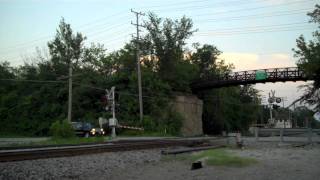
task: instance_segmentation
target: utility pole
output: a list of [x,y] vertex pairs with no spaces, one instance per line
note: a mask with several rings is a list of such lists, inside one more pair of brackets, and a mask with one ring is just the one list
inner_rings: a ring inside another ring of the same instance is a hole
[[72,62],[70,58],[69,67],[69,86],[68,101],[68,115],[67,119],[69,123],[71,123],[72,115]]
[[[116,137],[116,133],[115,129],[117,125],[117,120],[115,116],[115,87],[113,86],[110,90],[110,92],[107,88],[106,91],[106,95],[108,104],[110,102],[112,102],[111,106],[112,112],[112,118],[109,119],[109,126],[112,128],[111,137],[114,138]],[[108,111],[109,110],[109,106],[111,105],[107,104],[106,110]]]
[[139,22],[139,16],[144,16],[144,13],[133,11],[131,8],[131,12],[135,14],[136,18],[136,23],[132,23],[131,21],[131,24],[136,26],[136,57],[137,65],[138,81],[139,99],[139,105],[140,119],[141,123],[143,119],[143,109],[142,92],[141,73],[140,64],[140,57],[139,40],[140,42],[139,31],[140,33],[139,27],[143,27],[143,25],[140,25]]

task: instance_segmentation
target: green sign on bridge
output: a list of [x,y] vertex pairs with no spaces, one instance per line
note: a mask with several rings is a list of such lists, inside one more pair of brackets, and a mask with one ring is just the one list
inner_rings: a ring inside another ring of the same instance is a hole
[[266,71],[261,70],[257,70],[259,71],[256,71],[256,75],[255,80],[263,80],[267,79],[267,75]]

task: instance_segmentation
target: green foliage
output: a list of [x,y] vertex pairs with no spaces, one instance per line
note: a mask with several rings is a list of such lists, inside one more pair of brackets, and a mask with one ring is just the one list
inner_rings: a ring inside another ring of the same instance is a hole
[[[250,86],[239,86],[237,87],[232,87],[208,90],[200,93],[198,95],[203,101],[203,129],[205,134],[220,134],[222,130],[231,131],[247,131],[249,127],[258,117],[259,102],[258,91]],[[222,75],[230,73],[233,67],[231,64],[226,64],[223,60],[218,61],[218,57],[221,53],[214,45],[204,45],[200,48],[197,44],[193,46],[197,48],[197,50],[191,57],[191,61],[200,68],[199,78],[210,78],[215,79]]]
[[240,167],[247,166],[253,164],[257,162],[256,160],[252,158],[248,158],[240,157],[233,155],[231,153],[221,149],[216,149],[214,150],[208,150],[195,154],[192,156],[192,160],[195,161],[202,159],[206,159],[207,164],[210,165],[227,166],[231,166]]
[[[67,112],[68,86],[67,82],[68,76],[68,65],[72,62],[73,76],[73,102],[72,117],[74,122],[79,119],[97,125],[98,117],[111,118],[111,113],[105,111],[101,98],[105,93],[105,89],[115,86],[117,95],[116,104],[116,116],[119,122],[124,125],[143,126],[147,132],[165,135],[179,135],[183,120],[182,116],[173,110],[174,92],[178,91],[191,93],[190,83],[199,78],[212,77],[217,77],[221,74],[229,73],[233,66],[217,60],[221,52],[213,45],[194,46],[194,53],[187,51],[185,47],[186,42],[194,32],[191,19],[184,17],[178,20],[162,19],[153,14],[149,14],[149,19],[146,23],[147,33],[140,44],[141,50],[141,63],[144,112],[145,116],[143,122],[139,122],[139,112],[136,64],[136,45],[134,41],[128,42],[122,49],[107,54],[102,44],[92,44],[88,47],[84,47],[85,37],[80,33],[74,34],[71,26],[62,19],[54,39],[48,43],[50,56],[47,60],[40,53],[34,58],[39,61],[32,64],[25,64],[19,67],[12,67],[7,63],[0,63],[0,78],[22,80],[17,82],[13,81],[1,81],[0,92],[0,132],[5,133],[41,136],[47,136],[51,125],[52,131],[59,134],[60,129],[69,129],[55,120],[66,118]],[[223,130],[245,130],[256,116],[256,94],[251,87],[236,87],[227,89],[215,90],[198,94],[204,101],[204,122],[205,132],[209,134],[218,133]],[[46,83],[25,82],[25,80],[34,80],[43,81]]]
[[[320,32],[316,30],[313,34],[314,39],[307,42],[302,34],[296,41],[297,43],[297,49],[293,49],[294,53],[295,53],[295,57],[299,58],[297,64],[301,69],[303,69],[307,76],[311,77],[315,80],[312,85],[306,86],[305,94],[300,98],[313,106],[314,104],[316,110],[320,110],[320,89],[319,91],[320,85]],[[318,23],[318,28],[320,28],[320,5],[316,5],[314,11],[307,14],[311,17],[311,22]]]
[[[16,144],[10,144],[9,147],[25,147],[29,148],[30,146],[34,147],[38,146],[57,145],[57,146],[62,145],[70,145],[83,144],[94,143],[105,142],[105,138],[100,136],[98,137],[92,137],[86,138],[76,137],[64,138],[58,137],[54,137],[48,138],[46,141],[45,139],[40,141],[29,142]],[[16,136],[17,138],[21,137],[25,137],[23,136]],[[12,139],[12,136],[3,136],[6,137],[11,137]]]
[[167,120],[166,122],[165,120],[165,127],[164,127],[166,131],[167,134],[175,135],[179,135],[180,134],[180,130],[182,126],[183,118],[178,112],[176,112],[170,111],[169,116]]
[[[292,114],[293,120],[294,125],[297,125],[299,127],[305,127],[318,128],[320,127],[320,123],[313,118],[314,112],[306,107],[305,106],[301,106],[296,108],[295,108]],[[308,123],[310,124],[307,124]]]
[[231,131],[239,131],[243,132],[247,131],[250,125],[258,118],[259,114],[259,103],[256,91],[253,95],[247,92],[254,88],[243,86],[245,87],[234,87],[224,88],[213,90],[208,91],[203,94],[204,103],[203,116],[204,132],[208,134],[220,134],[222,130]]
[[92,143],[103,142],[105,141],[104,137],[95,137],[83,138],[79,137],[63,138],[59,138],[61,137],[55,138],[55,137],[46,141],[40,142],[39,141],[38,145],[56,145],[73,144],[77,144]]
[[196,49],[196,53],[193,54],[191,60],[191,61],[199,67],[199,69],[200,75],[199,73],[200,78],[203,78],[208,77],[214,75],[214,73],[217,73],[217,61],[218,57],[221,53],[215,46],[206,44],[201,47],[199,47],[199,44],[195,44],[194,46]]
[[52,133],[53,138],[71,138],[75,136],[74,130],[71,125],[67,120],[60,121],[58,120],[51,125],[50,129],[51,135]]
[[183,17],[179,20],[175,20],[167,19],[163,20],[151,12],[149,15],[149,21],[146,22],[146,28],[148,32],[144,39],[144,46],[142,46],[146,55],[155,56],[157,59],[156,68],[161,78],[169,83],[175,89],[175,84],[180,84],[180,80],[178,71],[180,71],[181,65],[185,65],[181,62],[183,62],[184,49],[185,41],[196,31],[192,30],[193,24],[191,19]]
[[142,126],[143,126],[145,131],[155,131],[157,126],[155,122],[150,116],[146,115],[145,117],[144,115]]
[[83,34],[77,33],[75,36],[73,33],[70,24],[67,24],[63,18],[60,22],[59,28],[56,35],[54,40],[53,41],[48,43],[49,50],[52,57],[52,62],[57,64],[61,63],[66,64],[73,62],[77,63],[83,51],[83,42],[86,38],[81,35]]
[[169,113],[157,118],[157,120],[154,119],[149,116],[144,116],[143,124],[143,128],[144,126],[146,132],[157,132],[163,135],[180,135],[180,130],[182,126],[183,117],[178,113],[177,112],[169,111]]

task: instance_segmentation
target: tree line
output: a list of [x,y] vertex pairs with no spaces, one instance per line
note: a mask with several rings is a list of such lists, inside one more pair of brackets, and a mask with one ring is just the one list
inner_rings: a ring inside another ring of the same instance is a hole
[[[47,43],[49,51],[49,57],[44,56],[39,50],[33,63],[26,63],[18,67],[13,67],[7,62],[0,63],[0,77],[1,81],[0,92],[0,133],[8,133],[40,136],[48,135],[50,125],[55,121],[65,119],[67,114],[68,86],[67,82],[68,74],[68,65],[72,64],[73,74],[73,106],[72,113],[73,121],[85,121],[97,124],[98,117],[110,117],[111,113],[104,110],[105,104],[102,97],[105,93],[105,89],[116,86],[117,103],[116,108],[118,120],[125,125],[143,126],[148,131],[173,134],[178,134],[183,120],[181,115],[174,111],[172,107],[175,92],[193,93],[190,88],[190,83],[197,79],[209,77],[213,78],[222,73],[229,73],[234,68],[232,64],[227,64],[218,58],[222,52],[213,44],[204,44],[194,43],[191,50],[186,47],[186,42],[196,31],[190,18],[185,17],[175,20],[160,17],[150,12],[145,23],[146,35],[142,37],[140,41],[132,40],[128,42],[119,50],[108,53],[102,44],[93,43],[89,46],[83,46],[87,38],[81,33],[74,33],[70,25],[62,19],[57,30],[55,37]],[[203,125],[204,133],[209,134],[219,133],[223,130],[232,131],[246,131],[251,124],[256,121],[261,113],[261,100],[257,90],[250,86],[236,86],[227,88],[213,89],[195,94],[203,100]],[[138,42],[141,49],[140,54],[144,111],[145,115],[143,121],[139,121],[139,113],[136,65],[136,46]],[[298,42],[298,49],[296,53],[297,57],[303,57],[299,50],[303,51],[299,44],[306,43],[301,36]],[[315,11],[318,16],[312,17],[319,23],[319,5]],[[319,81],[315,81],[314,87],[318,88]],[[304,61],[300,60],[298,64],[303,66]],[[316,49],[319,57],[319,43]],[[317,66],[319,59],[315,58]],[[319,38],[319,33],[314,35]],[[319,76],[319,66],[317,72]]]

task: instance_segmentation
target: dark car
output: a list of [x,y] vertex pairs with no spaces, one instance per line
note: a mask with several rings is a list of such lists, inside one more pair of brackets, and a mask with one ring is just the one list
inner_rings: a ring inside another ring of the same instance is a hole
[[92,129],[92,125],[90,123],[84,122],[71,122],[72,126],[75,131],[75,133],[77,136],[88,137],[91,135]]
[[106,133],[103,128],[92,128],[90,132],[90,135],[95,136],[102,136],[106,135]]

